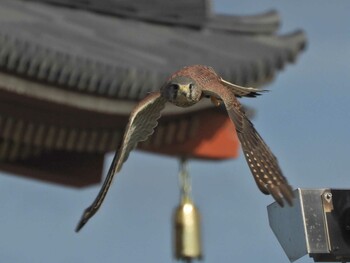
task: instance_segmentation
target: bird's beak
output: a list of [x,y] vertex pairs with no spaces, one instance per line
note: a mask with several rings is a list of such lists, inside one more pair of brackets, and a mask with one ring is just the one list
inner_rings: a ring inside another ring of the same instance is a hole
[[189,90],[188,85],[181,85],[180,83],[179,88],[179,90],[181,94],[187,94],[188,92],[188,88]]

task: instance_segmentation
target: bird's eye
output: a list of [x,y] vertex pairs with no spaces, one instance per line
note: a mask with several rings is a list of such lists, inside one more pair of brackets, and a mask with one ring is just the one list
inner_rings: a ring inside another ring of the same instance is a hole
[[189,88],[190,90],[194,88],[194,84],[192,82],[189,86]]
[[171,84],[170,86],[169,84],[169,88],[174,89],[172,90],[177,91],[179,89],[179,85],[175,84]]

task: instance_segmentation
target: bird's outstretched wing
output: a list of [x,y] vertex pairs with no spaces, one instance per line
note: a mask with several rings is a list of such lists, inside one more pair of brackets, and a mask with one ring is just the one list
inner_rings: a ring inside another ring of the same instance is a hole
[[255,96],[261,95],[262,92],[267,92],[267,90],[263,90],[258,88],[250,87],[245,87],[234,84],[227,81],[221,78],[220,79],[221,83],[225,86],[229,88],[234,93],[236,97],[257,97]]
[[204,94],[212,95],[220,97],[224,103],[229,116],[234,124],[247,162],[255,180],[260,190],[266,194],[271,194],[278,203],[283,207],[283,196],[290,205],[292,205],[293,195],[292,189],[283,175],[276,158],[269,148],[255,129],[253,125],[246,116],[240,104],[235,96],[235,92],[229,89],[221,83],[211,85],[203,90]]
[[87,208],[85,210],[76,228],[77,233],[97,211],[101,205],[107,193],[115,174],[119,172],[123,164],[127,159],[131,151],[137,146],[138,142],[146,140],[153,132],[155,127],[157,126],[157,121],[160,117],[161,110],[165,107],[166,100],[161,96],[160,92],[156,92],[149,95],[140,102],[135,108],[131,114],[125,130],[122,143],[118,151],[116,152],[104,182],[97,196],[91,205]]

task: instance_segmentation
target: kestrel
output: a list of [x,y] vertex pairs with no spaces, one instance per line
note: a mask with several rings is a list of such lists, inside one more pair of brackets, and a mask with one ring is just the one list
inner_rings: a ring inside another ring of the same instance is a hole
[[167,102],[172,103],[180,107],[188,107],[194,105],[202,99],[210,98],[214,104],[219,105],[223,103],[226,108],[228,114],[234,125],[243,150],[244,155],[252,174],[259,189],[265,194],[271,194],[278,203],[283,206],[283,197],[292,206],[293,193],[292,189],[283,175],[279,166],[276,158],[269,148],[255,129],[253,125],[246,116],[240,103],[238,102],[237,97],[254,97],[260,94],[261,90],[256,88],[238,86],[222,79],[211,67],[200,65],[195,65],[186,67],[174,73],[164,84],[158,92],[154,92],[145,97],[134,109],[131,113],[120,148],[116,153],[113,160],[101,189],[93,203],[85,210],[80,221],[77,226],[76,231],[79,231],[98,210],[102,203],[107,193],[115,174],[121,170],[123,164],[127,159],[130,152],[136,147],[139,142],[147,139],[153,132],[164,108]]

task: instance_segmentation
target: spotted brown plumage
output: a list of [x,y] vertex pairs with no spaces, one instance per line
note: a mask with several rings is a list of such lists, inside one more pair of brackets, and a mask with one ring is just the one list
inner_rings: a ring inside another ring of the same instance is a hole
[[146,140],[153,132],[161,111],[165,106],[166,102],[170,102],[180,107],[188,107],[193,105],[204,98],[211,98],[214,103],[218,104],[221,100],[225,106],[229,116],[234,124],[247,162],[255,180],[260,190],[266,194],[271,194],[278,203],[283,207],[283,198],[292,206],[293,193],[292,189],[283,175],[276,158],[256,130],[253,125],[246,116],[241,106],[236,97],[254,97],[260,94],[262,90],[256,88],[239,86],[224,80],[210,67],[199,65],[195,65],[186,67],[176,72],[164,83],[159,92],[152,93],[147,96],[135,107],[130,116],[124,135],[121,146],[115,155],[105,180],[94,202],[85,210],[76,230],[78,232],[97,211],[101,205],[107,193],[115,174],[120,171],[129,154],[136,146],[138,142]]
[[86,223],[97,211],[101,205],[105,197],[112,182],[114,175],[121,170],[123,164],[127,159],[131,151],[137,146],[138,142],[146,140],[153,132],[154,129],[157,125],[157,120],[159,119],[161,111],[165,106],[166,100],[160,96],[160,93],[153,93],[147,96],[147,100],[141,101],[130,115],[129,121],[124,133],[123,141],[119,149],[116,153],[114,157],[106,178],[94,202],[87,208],[86,208],[80,221],[75,231],[79,231]]

